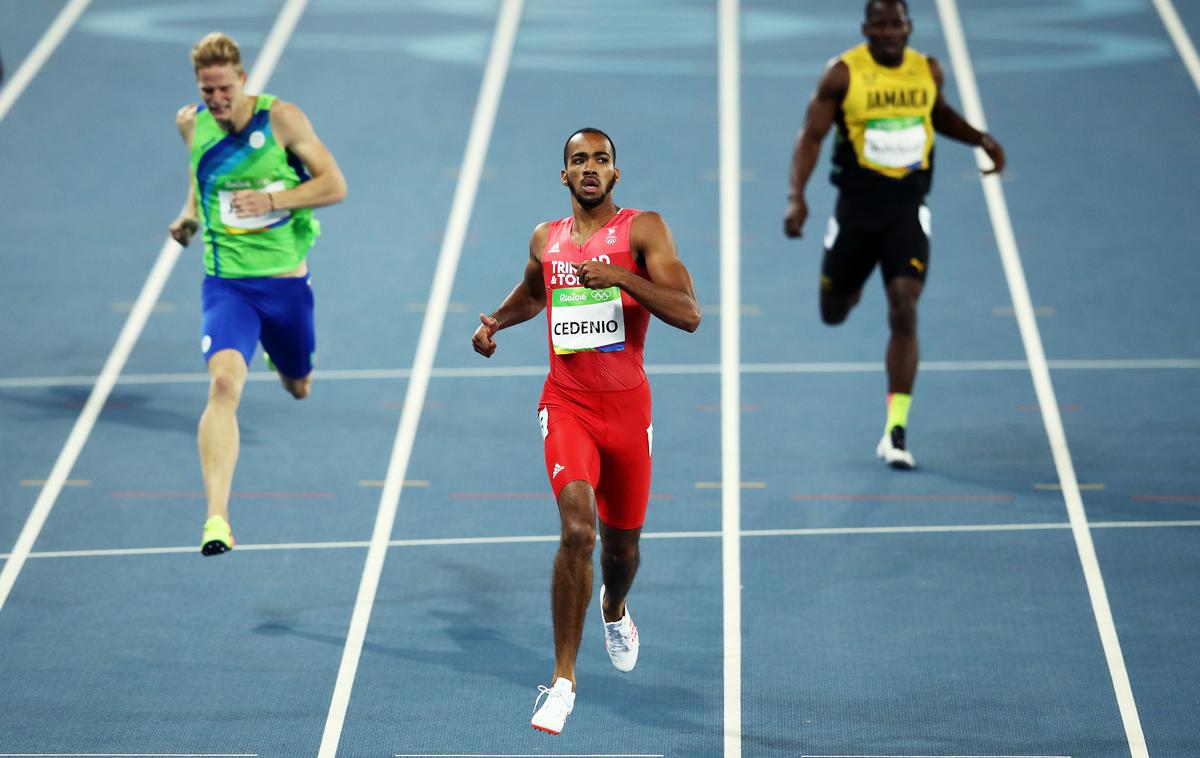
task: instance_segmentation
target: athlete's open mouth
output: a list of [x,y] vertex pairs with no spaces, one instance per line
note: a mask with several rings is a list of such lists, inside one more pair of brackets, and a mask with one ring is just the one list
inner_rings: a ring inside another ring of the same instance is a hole
[[593,177],[585,177],[581,182],[581,188],[587,190],[595,190],[600,188],[600,184],[599,180]]

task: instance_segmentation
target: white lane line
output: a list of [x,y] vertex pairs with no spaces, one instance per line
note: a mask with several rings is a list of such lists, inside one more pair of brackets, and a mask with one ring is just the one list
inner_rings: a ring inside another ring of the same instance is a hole
[[1200,59],[1187,31],[1170,0],[1152,0],[1196,87],[1200,91]]
[[[742,365],[742,372],[749,374],[834,373],[881,373],[886,370],[883,362],[872,361],[854,362],[838,362],[747,363]],[[1028,365],[1022,361],[999,360],[995,361],[975,361],[949,362],[921,361],[918,369],[923,372],[936,371],[977,370],[1024,370]]]
[[[1148,752],[1085,511],[1047,363],[1002,186],[996,174],[981,177],[984,192],[1024,346],[1071,526],[1132,758],[1148,758]],[[937,0],[938,10],[967,119],[985,130],[986,121],[955,0]],[[981,169],[991,164],[981,149],[976,149],[976,160]]]
[[0,753],[0,758],[257,758],[258,753]]
[[919,526],[863,527],[841,527],[782,529],[744,530],[742,536],[749,537],[798,536],[863,535],[904,534],[984,533],[1019,531],[1061,530],[1070,528],[1069,523],[1030,523],[1026,524],[937,525]]
[[1057,370],[1065,369],[1100,370],[1147,369],[1179,369],[1200,368],[1200,360],[1190,359],[1156,359],[1140,360],[1136,359],[1092,360],[1085,359],[1065,360],[1047,360],[1048,367]]
[[[4,605],[21,570],[91,432],[179,257],[182,248],[169,237],[163,244],[154,265],[78,418],[23,528],[9,557],[0,573],[0,611]],[[283,47],[286,43],[307,0],[288,0],[276,21],[249,80],[266,84]]]
[[718,8],[719,167],[721,312],[728,315],[720,320],[721,368],[723,634],[723,680],[724,758],[740,758],[742,750],[741,678],[742,674],[740,528],[741,467],[740,462],[740,239],[741,145],[739,0],[720,0]]
[[1123,521],[1091,522],[1090,526],[1094,529],[1101,528],[1142,528],[1165,527],[1187,527],[1200,526],[1200,520],[1162,520],[1158,521],[1150,520],[1144,521]]
[[445,753],[441,754],[429,753],[410,753],[408,754],[395,754],[395,758],[665,758],[664,754],[632,754],[612,753],[590,754],[563,754],[549,753],[527,754]]
[[[1184,358],[1165,358],[1161,359],[1059,359],[1046,361],[1047,367],[1057,370],[1150,370],[1173,369],[1200,369],[1200,359]],[[792,373],[877,373],[885,371],[883,362],[809,362],[805,363],[742,363],[741,372],[747,374]],[[923,361],[919,365],[920,372],[975,372],[1029,370],[1030,365],[1026,360]]]
[[[926,534],[979,533],[1021,531],[1068,530],[1072,526],[1067,522],[1054,523],[903,526],[879,527],[836,527],[746,530],[740,532],[742,537],[809,536],[903,534]],[[410,539],[389,540],[388,547],[409,547],[544,543],[558,542],[560,535],[517,535],[513,536]],[[199,549],[195,546],[132,548],[31,552],[28,557],[34,559],[140,556],[144,555],[195,554]],[[248,552],[323,549],[362,549],[371,546],[369,540],[302,543],[238,544],[236,549],[239,553]],[[1092,529],[1200,528],[1200,520],[1151,520],[1134,521],[1091,522]],[[642,539],[713,539],[724,537],[723,531],[644,532]],[[0,559],[7,558],[7,554],[0,554]]]
[[90,3],[91,0],[71,0],[61,11],[27,57],[16,70],[9,81],[0,91],[0,122],[4,119],[15,103]]
[[524,0],[504,0],[500,10],[465,151],[460,174],[441,247],[409,381],[371,539],[319,751],[319,758],[335,758],[354,681],[391,535],[451,293],[493,129],[516,37]]
[[254,67],[247,80],[245,90],[252,92],[260,92],[265,89],[297,24],[307,5],[308,0],[287,0],[271,29],[256,59]]
[[[1047,360],[1048,367],[1055,370],[1143,370],[1200,369],[1200,359],[1165,358],[1161,359],[1073,359]],[[788,363],[743,363],[740,367],[741,374],[880,373],[885,369],[883,362],[792,362]],[[546,365],[530,366],[445,367],[431,369],[432,378],[467,378],[545,377]],[[922,361],[919,368],[921,372],[976,372],[1029,370],[1027,361],[1005,360],[981,361]],[[322,382],[346,380],[384,380],[407,379],[412,375],[411,369],[317,369],[315,375]],[[59,376],[55,377],[20,377],[0,378],[0,389],[45,388],[93,385],[97,376]],[[118,385],[139,385],[208,383],[210,376],[202,372],[127,375],[118,378]],[[645,368],[649,375],[712,375],[721,373],[722,364],[648,364]],[[278,382],[277,373],[257,370],[248,374],[247,382]]]
[[987,755],[947,755],[943,754],[933,755],[897,755],[893,754],[879,755],[850,754],[832,755],[812,755],[804,754],[800,758],[1073,758],[1068,755],[998,755],[991,754]]

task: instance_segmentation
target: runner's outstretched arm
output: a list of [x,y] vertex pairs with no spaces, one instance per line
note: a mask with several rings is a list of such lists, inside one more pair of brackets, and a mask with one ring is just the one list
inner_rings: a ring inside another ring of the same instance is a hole
[[998,173],[1004,170],[1006,160],[1003,148],[989,134],[980,132],[968,123],[962,115],[946,102],[943,95],[943,72],[937,60],[930,56],[929,63],[931,73],[937,86],[937,96],[932,113],[932,120],[935,131],[946,136],[969,145],[981,147],[993,162],[993,168],[982,172],[986,174]]
[[701,311],[695,295],[691,276],[679,257],[669,228],[658,213],[647,211],[638,215],[631,224],[630,239],[634,254],[640,258],[650,278],[643,278],[629,269],[595,260],[589,260],[576,267],[582,286],[596,289],[617,286],[626,292],[657,317],[672,326],[690,332],[695,332],[701,323]]
[[833,124],[838,109],[847,92],[849,84],[849,67],[841,60],[834,60],[827,67],[808,106],[804,126],[797,137],[792,160],[788,201],[784,222],[785,235],[789,237],[800,237],[808,214],[808,209],[804,193],[818,158],[821,144]]
[[531,237],[529,253],[522,280],[518,283],[492,315],[480,314],[481,325],[477,328],[472,338],[473,349],[485,357],[490,357],[496,350],[494,335],[498,330],[525,322],[539,314],[545,308],[545,288],[542,272],[541,252],[547,239],[549,225],[544,223],[536,227]]
[[[190,175],[191,171],[189,167],[188,192],[183,208],[178,216],[171,224],[169,228],[170,236],[183,247],[188,246],[192,237],[198,228],[198,216],[195,201],[195,186]],[[176,117],[177,126],[184,141],[190,151],[194,129],[196,108],[193,103],[180,109]]]

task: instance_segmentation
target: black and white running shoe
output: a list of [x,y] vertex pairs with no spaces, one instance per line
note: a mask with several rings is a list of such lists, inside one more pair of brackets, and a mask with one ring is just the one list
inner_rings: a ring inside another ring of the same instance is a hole
[[876,455],[892,468],[902,470],[910,470],[916,467],[912,453],[907,450],[905,428],[901,426],[895,426],[885,433],[877,446]]

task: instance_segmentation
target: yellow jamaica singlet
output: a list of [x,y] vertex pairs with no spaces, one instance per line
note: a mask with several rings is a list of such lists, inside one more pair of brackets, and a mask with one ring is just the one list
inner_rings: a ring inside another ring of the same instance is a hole
[[844,190],[866,190],[895,187],[923,196],[929,190],[933,156],[934,132],[931,113],[937,97],[937,88],[926,56],[912,49],[906,49],[901,64],[896,67],[883,66],[874,60],[865,43],[843,53],[840,58],[849,68],[850,80],[846,95],[836,115],[836,134],[831,181]]

